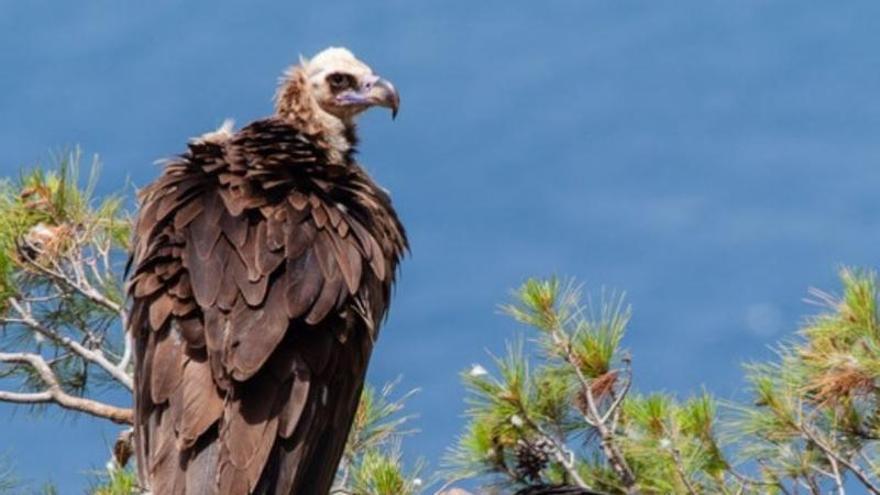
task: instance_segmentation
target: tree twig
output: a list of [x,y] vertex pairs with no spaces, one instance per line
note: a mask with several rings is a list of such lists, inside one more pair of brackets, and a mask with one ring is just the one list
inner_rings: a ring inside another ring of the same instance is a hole
[[635,477],[624,456],[620,453],[615,444],[613,431],[608,427],[607,422],[610,418],[616,419],[616,414],[628,389],[629,380],[619,397],[614,400],[604,414],[600,413],[594,396],[590,382],[583,373],[573,353],[570,338],[560,327],[554,326],[550,332],[551,337],[556,345],[564,349],[564,359],[574,370],[586,399],[587,405],[587,411],[583,413],[583,418],[587,424],[595,428],[599,433],[601,441],[601,447],[606,457],[628,491],[632,492],[636,484]]
[[90,349],[75,340],[60,334],[51,329],[44,326],[34,318],[31,312],[26,309],[13,297],[6,300],[18,314],[20,318],[2,318],[0,322],[22,324],[43,336],[69,349],[84,359],[98,366],[129,390],[133,390],[133,379],[127,372],[109,360],[100,349]]
[[575,456],[564,444],[552,435],[548,433],[536,422],[535,422],[519,404],[519,413],[526,424],[540,435],[542,439],[550,443],[553,447],[553,454],[557,461],[562,465],[566,472],[571,478],[580,488],[589,489],[589,486],[577,471],[575,463]]
[[[36,260],[27,256],[23,256],[25,263],[47,277],[78,293],[93,302],[111,311],[121,315],[124,311],[124,307],[111,300],[92,287],[84,278],[81,280],[72,280],[68,275],[64,273],[63,269],[55,263],[55,269],[50,268],[41,264]],[[76,262],[71,264],[76,267]]]
[[131,409],[121,408],[90,399],[74,396],[63,390],[53,370],[40,355],[29,353],[0,353],[0,362],[22,364],[28,365],[35,370],[46,387],[43,391],[30,393],[20,392],[0,391],[0,401],[24,404],[55,403],[64,408],[81,412],[112,421],[119,424],[132,424],[133,418],[133,413]]
[[805,424],[799,422],[798,428],[805,437],[811,441],[817,446],[831,459],[835,460],[852,472],[855,477],[862,483],[869,492],[875,495],[880,495],[880,488],[872,482],[870,478],[858,464],[851,462],[833,448],[827,444],[810,430]]
[[678,475],[685,487],[689,495],[697,495],[697,492],[691,483],[684,469],[683,463],[679,449],[673,444],[670,449],[671,455]]

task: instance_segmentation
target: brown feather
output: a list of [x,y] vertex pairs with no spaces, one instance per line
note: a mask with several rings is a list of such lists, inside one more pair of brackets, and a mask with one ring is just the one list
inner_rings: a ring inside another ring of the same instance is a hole
[[331,224],[334,228],[338,227],[341,221],[342,217],[340,210],[336,207],[332,205],[326,205],[325,208],[328,215]]
[[151,456],[151,471],[153,483],[151,487],[153,493],[165,495],[183,495],[185,488],[185,474],[181,469],[179,461],[180,457],[174,442],[174,426],[168,415],[162,415],[160,421],[156,427],[152,428],[156,436],[157,441]]
[[133,295],[136,297],[145,297],[151,295],[164,286],[163,282],[160,279],[155,273],[144,273],[133,279]]
[[286,208],[274,208],[273,214],[269,215],[265,222],[266,230],[266,240],[268,248],[272,251],[277,251],[281,249],[285,246],[286,236],[284,229],[286,221]]
[[386,260],[383,254],[383,251],[373,235],[368,238],[372,245],[370,250],[374,255],[370,258],[370,265],[374,273],[381,282],[386,280]]
[[153,356],[152,367],[150,376],[151,380],[150,389],[152,402],[156,404],[164,403],[177,389],[181,382],[183,373],[182,363],[183,359],[182,346],[179,336],[175,332],[166,330],[157,342]]
[[172,314],[177,317],[182,317],[187,315],[194,311],[197,307],[192,299],[181,300],[177,298],[173,298]]
[[232,242],[235,247],[242,247],[247,240],[248,224],[247,219],[236,216],[232,216],[229,212],[224,212],[220,219],[220,227],[228,239]]
[[227,262],[228,251],[226,242],[216,242],[211,251],[214,255],[207,258],[198,258],[195,253],[195,243],[191,241],[186,244],[183,254],[183,261],[189,272],[191,286],[195,299],[201,307],[209,307],[213,305],[221,288],[220,282]]
[[328,220],[328,215],[323,205],[319,205],[311,210],[312,212],[312,217],[314,221],[316,226],[320,229],[324,228]]
[[182,409],[181,418],[178,428],[178,449],[182,450],[191,447],[196,441],[207,429],[218,421],[222,415],[224,407],[224,401],[212,379],[210,366],[205,357],[188,359],[183,372],[182,395]]
[[178,279],[169,289],[169,293],[181,299],[188,299],[192,297],[192,292],[189,279],[189,276],[187,272],[183,272]]
[[336,304],[339,294],[343,287],[343,281],[341,276],[334,263],[330,265],[330,273],[325,276],[324,283],[320,293],[306,319],[307,323],[314,325],[323,320],[330,312]]
[[230,256],[230,260],[238,260],[235,262],[230,261],[232,273],[233,287],[237,287],[245,301],[251,306],[257,306],[263,303],[266,294],[268,283],[268,277],[263,277],[251,282],[249,278],[248,270],[238,256],[234,254]]
[[177,231],[181,230],[188,225],[205,210],[202,202],[197,200],[192,200],[178,210],[177,211],[174,218],[174,226]]
[[256,267],[261,276],[266,277],[277,269],[283,262],[285,258],[283,252],[273,251],[270,247],[266,236],[268,221],[259,223],[256,229],[255,239],[254,243]]
[[286,238],[286,245],[285,256],[289,259],[294,259],[300,257],[304,251],[310,247],[315,240],[316,236],[316,231],[314,226],[308,222],[304,222],[296,224],[291,223],[293,219],[288,219],[286,230],[289,231]]
[[289,203],[297,210],[303,210],[308,202],[308,197],[298,191],[292,191],[288,197]]
[[251,377],[266,361],[284,336],[289,322],[283,304],[284,288],[280,281],[275,281],[270,288],[265,303],[259,308],[252,309],[240,300],[230,315],[230,323],[233,330],[227,337],[224,347],[225,351],[225,364],[235,380],[244,381]]
[[288,259],[286,271],[286,286],[285,296],[287,316],[292,319],[299,317],[311,308],[320,293],[324,280],[314,252],[310,249],[298,259]]
[[[232,493],[238,489],[240,481],[229,478],[242,478],[246,481],[247,489],[252,490],[256,484],[264,466],[278,429],[278,420],[276,406],[277,385],[272,382],[266,373],[253,380],[249,387],[239,387],[236,392],[237,396],[227,403],[224,414],[224,423],[220,433],[221,446],[221,463],[220,484],[222,493]],[[227,479],[231,486],[231,491],[223,490]]]
[[226,336],[226,328],[228,324],[226,317],[219,309],[213,308],[204,308],[204,333],[209,363],[210,363],[214,380],[225,389],[229,389],[229,382],[226,370],[223,364],[224,341]]
[[335,232],[327,232],[326,236],[330,239],[333,249],[336,263],[342,273],[350,294],[355,294],[358,288],[360,282],[362,265],[361,264],[361,255],[352,243],[339,238]]
[[174,300],[168,293],[162,293],[150,304],[149,313],[149,320],[151,327],[155,330],[160,330],[169,317],[174,306]]
[[309,392],[310,382],[310,373],[307,367],[301,366],[294,372],[294,376],[291,381],[287,399],[280,413],[279,435],[284,438],[289,438],[293,433],[306,406]]
[[330,278],[332,274],[336,274],[338,267],[336,260],[334,244],[328,232],[323,230],[318,232],[312,249],[316,256],[321,271],[326,279]]
[[[239,297],[239,293],[238,288],[235,283],[235,268],[240,262],[234,253],[227,257],[227,264],[222,271],[217,274],[217,278],[214,283],[219,284],[218,294],[215,305],[227,314],[234,307]],[[225,241],[220,242],[225,244]]]
[[247,277],[249,282],[257,282],[262,275],[260,268],[257,262],[257,256],[259,249],[256,245],[257,244],[256,233],[257,227],[253,224],[249,224],[248,229],[248,242],[236,249],[236,251],[241,258],[247,268]]
[[204,202],[204,210],[197,220],[190,223],[189,228],[189,236],[187,248],[191,245],[198,257],[203,260],[209,257],[214,247],[222,232],[218,227],[218,223],[224,211],[223,206],[216,194],[207,193],[203,198]]
[[357,219],[350,218],[349,222],[351,229],[354,233],[364,254],[367,259],[371,259],[382,254],[379,252],[373,253],[373,247],[374,243],[371,241],[372,236]]
[[175,322],[178,326],[178,330],[189,348],[196,349],[202,348],[206,345],[205,342],[204,328],[198,314],[189,317],[176,319]]
[[191,495],[220,495],[216,472],[220,447],[216,433],[216,428],[213,428],[201,436],[193,447],[186,467],[186,494]]
[[337,227],[337,231],[340,237],[345,238],[347,235],[350,229],[349,223],[345,221],[341,221]]

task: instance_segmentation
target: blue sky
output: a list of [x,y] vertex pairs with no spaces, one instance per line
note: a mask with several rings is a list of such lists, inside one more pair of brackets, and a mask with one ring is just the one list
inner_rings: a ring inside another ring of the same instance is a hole
[[[877,185],[880,180],[880,62],[877,2],[646,0],[524,2],[490,1],[290,2],[249,1],[55,2],[0,0],[0,176],[10,176],[65,146],[77,144],[104,159],[103,192],[146,183],[159,173],[154,160],[180,152],[187,138],[213,128],[229,116],[241,124],[269,113],[276,81],[284,67],[329,45],[345,45],[400,88],[403,106],[396,123],[379,111],[362,119],[361,161],[391,193],[412,238],[412,257],[405,262],[394,305],[370,367],[373,383],[403,375],[403,386],[424,389],[409,403],[423,432],[407,443],[407,452],[435,463],[461,427],[462,393],[457,374],[472,363],[483,362],[520,330],[495,310],[527,275],[573,275],[589,287],[625,289],[636,313],[625,345],[633,352],[637,388],[688,394],[705,387],[728,399],[742,396],[740,363],[769,356],[767,346],[791,333],[813,308],[802,303],[808,287],[837,288],[835,270],[842,264],[876,266],[880,239]],[[16,460],[20,475],[37,483],[52,478],[65,493],[80,493],[87,480],[81,472],[104,464],[115,427],[57,414],[35,419],[26,410],[0,405],[0,449]]]

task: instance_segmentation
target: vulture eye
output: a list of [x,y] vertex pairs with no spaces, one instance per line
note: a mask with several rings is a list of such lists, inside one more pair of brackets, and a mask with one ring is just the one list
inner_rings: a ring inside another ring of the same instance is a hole
[[331,73],[327,78],[327,80],[332,89],[337,90],[342,90],[347,89],[354,86],[354,82],[353,77],[347,74],[341,73]]

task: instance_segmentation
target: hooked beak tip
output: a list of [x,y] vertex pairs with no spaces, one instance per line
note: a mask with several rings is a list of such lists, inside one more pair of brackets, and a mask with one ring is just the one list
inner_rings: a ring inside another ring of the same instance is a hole
[[381,94],[379,104],[390,109],[391,111],[392,120],[396,119],[399,110],[400,102],[399,94],[392,83],[384,79],[380,79],[375,83],[375,87],[380,88]]

